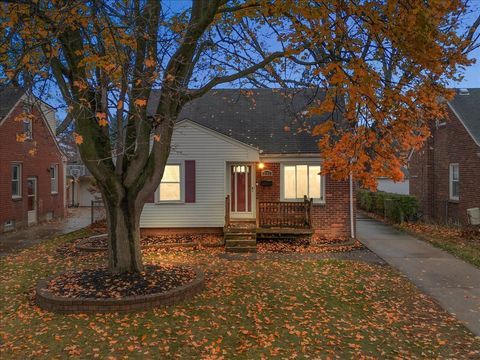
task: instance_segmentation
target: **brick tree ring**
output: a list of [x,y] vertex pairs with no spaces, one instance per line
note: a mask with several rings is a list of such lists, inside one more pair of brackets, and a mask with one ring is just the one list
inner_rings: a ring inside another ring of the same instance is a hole
[[[91,237],[82,238],[75,244],[75,248],[80,251],[87,252],[105,252],[108,247],[107,242],[108,238],[108,234],[98,234],[100,235],[89,236]],[[153,249],[158,248],[162,249],[163,248],[167,249],[174,248],[195,248],[201,245],[197,242],[192,241],[182,242],[159,242],[151,241],[147,238],[141,238],[140,245],[144,248],[151,248]],[[224,245],[218,244],[210,245],[202,244],[206,247],[222,246]]]
[[[203,271],[195,267],[188,267],[175,264],[168,265],[168,269],[179,269],[191,271],[192,275],[191,279],[187,282],[164,291],[145,294],[140,294],[128,296],[113,297],[71,296],[65,296],[56,294],[54,290],[48,288],[50,283],[61,282],[62,275],[64,277],[69,273],[66,273],[44,279],[37,284],[35,301],[40,308],[57,313],[71,314],[74,313],[95,313],[128,312],[141,311],[163,306],[175,305],[186,300],[191,298],[205,288],[205,279]],[[74,274],[81,274],[83,271],[79,271]],[[157,266],[149,266],[153,268],[161,268]]]

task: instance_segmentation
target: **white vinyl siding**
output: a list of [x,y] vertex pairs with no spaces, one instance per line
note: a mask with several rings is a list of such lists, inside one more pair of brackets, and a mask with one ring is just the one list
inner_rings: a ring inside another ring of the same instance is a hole
[[80,178],[75,184],[75,202],[79,202],[79,206],[86,206],[90,207],[93,201],[102,200],[101,195],[98,190],[94,184],[93,178]]
[[316,202],[324,202],[324,183],[323,178],[320,174],[321,168],[320,164],[298,163],[283,163],[281,166],[281,201],[303,201],[304,197],[311,198]]
[[[227,162],[259,162],[259,156],[258,151],[193,123],[189,121],[185,121],[176,125],[172,140],[172,149],[168,160],[168,164],[182,164],[187,160],[196,160],[196,179],[196,198],[194,203],[177,202],[173,203],[146,203],[141,216],[140,225],[144,228],[181,227],[223,227],[225,215],[226,179]],[[184,184],[182,184],[182,193],[184,190]]]
[[459,172],[459,164],[450,164],[449,169],[449,188],[450,200],[458,201],[459,199],[459,189],[460,185]]

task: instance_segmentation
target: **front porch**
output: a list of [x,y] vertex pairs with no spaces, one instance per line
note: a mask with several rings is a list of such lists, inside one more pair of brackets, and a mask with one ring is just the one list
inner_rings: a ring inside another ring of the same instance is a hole
[[314,232],[312,215],[313,203],[313,199],[308,199],[304,196],[304,201],[299,202],[263,201],[256,201],[255,219],[240,219],[232,218],[231,205],[231,200],[228,194],[225,201],[225,219],[224,234],[226,250],[230,252],[256,252],[256,245],[257,239],[264,238],[271,238],[282,239],[312,235]]

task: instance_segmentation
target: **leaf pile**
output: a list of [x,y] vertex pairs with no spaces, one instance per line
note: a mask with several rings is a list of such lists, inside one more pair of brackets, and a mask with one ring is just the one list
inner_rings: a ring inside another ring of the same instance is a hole
[[83,256],[88,255],[83,251],[81,251],[76,248],[75,245],[76,242],[68,242],[70,243],[65,243],[60,245],[55,249],[56,255],[57,257],[61,258],[70,257]]
[[164,235],[150,235],[142,237],[141,241],[141,245],[147,245],[145,246],[160,244],[170,243],[179,244],[185,243],[208,244],[218,244],[222,243],[223,239],[222,235],[218,234],[166,234]]
[[257,249],[258,253],[316,253],[339,252],[346,252],[355,250],[363,248],[362,244],[358,242],[352,244],[344,245],[327,246],[307,245],[301,245],[278,242],[276,243],[263,243],[257,244]]
[[430,236],[446,238],[461,238],[462,234],[461,228],[448,226],[444,226],[436,224],[430,224],[418,222],[416,223],[408,223],[406,222],[402,224],[401,223],[400,227],[417,233],[429,234]]
[[150,265],[145,267],[145,271],[141,273],[110,274],[105,268],[101,268],[64,273],[47,282],[47,289],[54,294],[58,296],[72,298],[99,298],[103,299],[152,294],[165,292],[179,286],[185,285],[193,280],[195,276],[195,272],[190,268],[171,265],[155,266]]
[[313,234],[310,238],[310,242],[314,244],[333,244],[345,242],[350,240],[349,238],[335,237],[326,237],[322,235],[318,234]]
[[362,249],[363,245],[358,241],[351,242],[340,239],[334,239],[316,238],[314,242],[307,238],[293,238],[284,240],[270,239],[264,239],[257,242],[257,253],[316,253],[339,252],[345,252]]
[[100,249],[106,250],[108,246],[108,237],[104,236],[100,236],[102,237],[88,237],[80,240],[83,246],[97,249],[102,250]]
[[96,232],[97,233],[106,233],[107,231],[107,225],[106,220],[99,220],[101,221],[97,221],[91,224],[88,228]]
[[456,227],[444,225],[422,223],[418,223],[405,223],[400,225],[401,228],[405,229],[418,234],[423,234],[432,237],[448,239],[455,239],[458,243],[465,242],[469,242],[475,245],[480,246],[480,228],[476,227]]
[[73,272],[105,266],[105,256],[88,255],[80,258],[59,258],[51,255],[59,244],[73,237],[69,235],[0,259],[0,359],[27,359],[34,358],[57,359],[73,358],[82,359],[245,359],[383,358],[454,358],[480,358],[480,342],[455,319],[390,267],[353,261],[329,260],[284,260],[276,259],[252,261],[244,260],[229,261],[217,256],[223,249],[208,248],[185,252],[181,248],[167,250],[142,250],[145,262],[156,265],[179,263],[202,268],[206,275],[206,289],[191,300],[175,306],[128,314],[60,315],[43,311],[28,300],[30,292],[40,279],[63,272]]

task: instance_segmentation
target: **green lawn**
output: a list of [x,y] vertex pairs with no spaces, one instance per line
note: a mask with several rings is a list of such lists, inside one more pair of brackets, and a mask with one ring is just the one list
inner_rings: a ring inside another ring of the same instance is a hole
[[467,239],[462,236],[462,232],[460,228],[429,224],[417,223],[409,224],[408,222],[401,225],[397,225],[397,228],[430,243],[435,246],[444,250],[459,258],[480,268],[480,239]]
[[77,358],[211,358],[316,358],[336,355],[341,358],[357,357],[361,354],[371,357],[391,358],[396,357],[453,358],[480,357],[480,341],[395,271],[383,266],[344,261],[228,261],[217,257],[219,250],[191,251],[162,251],[146,253],[146,261],[153,263],[171,261],[196,264],[207,272],[207,288],[192,300],[181,305],[134,314],[76,315],[58,315],[45,312],[34,306],[32,301],[33,289],[38,279],[68,269],[93,266],[103,261],[101,255],[89,255],[80,260],[73,257],[55,255],[56,246],[70,239],[66,236],[0,260],[0,358],[7,359],[79,357]]

